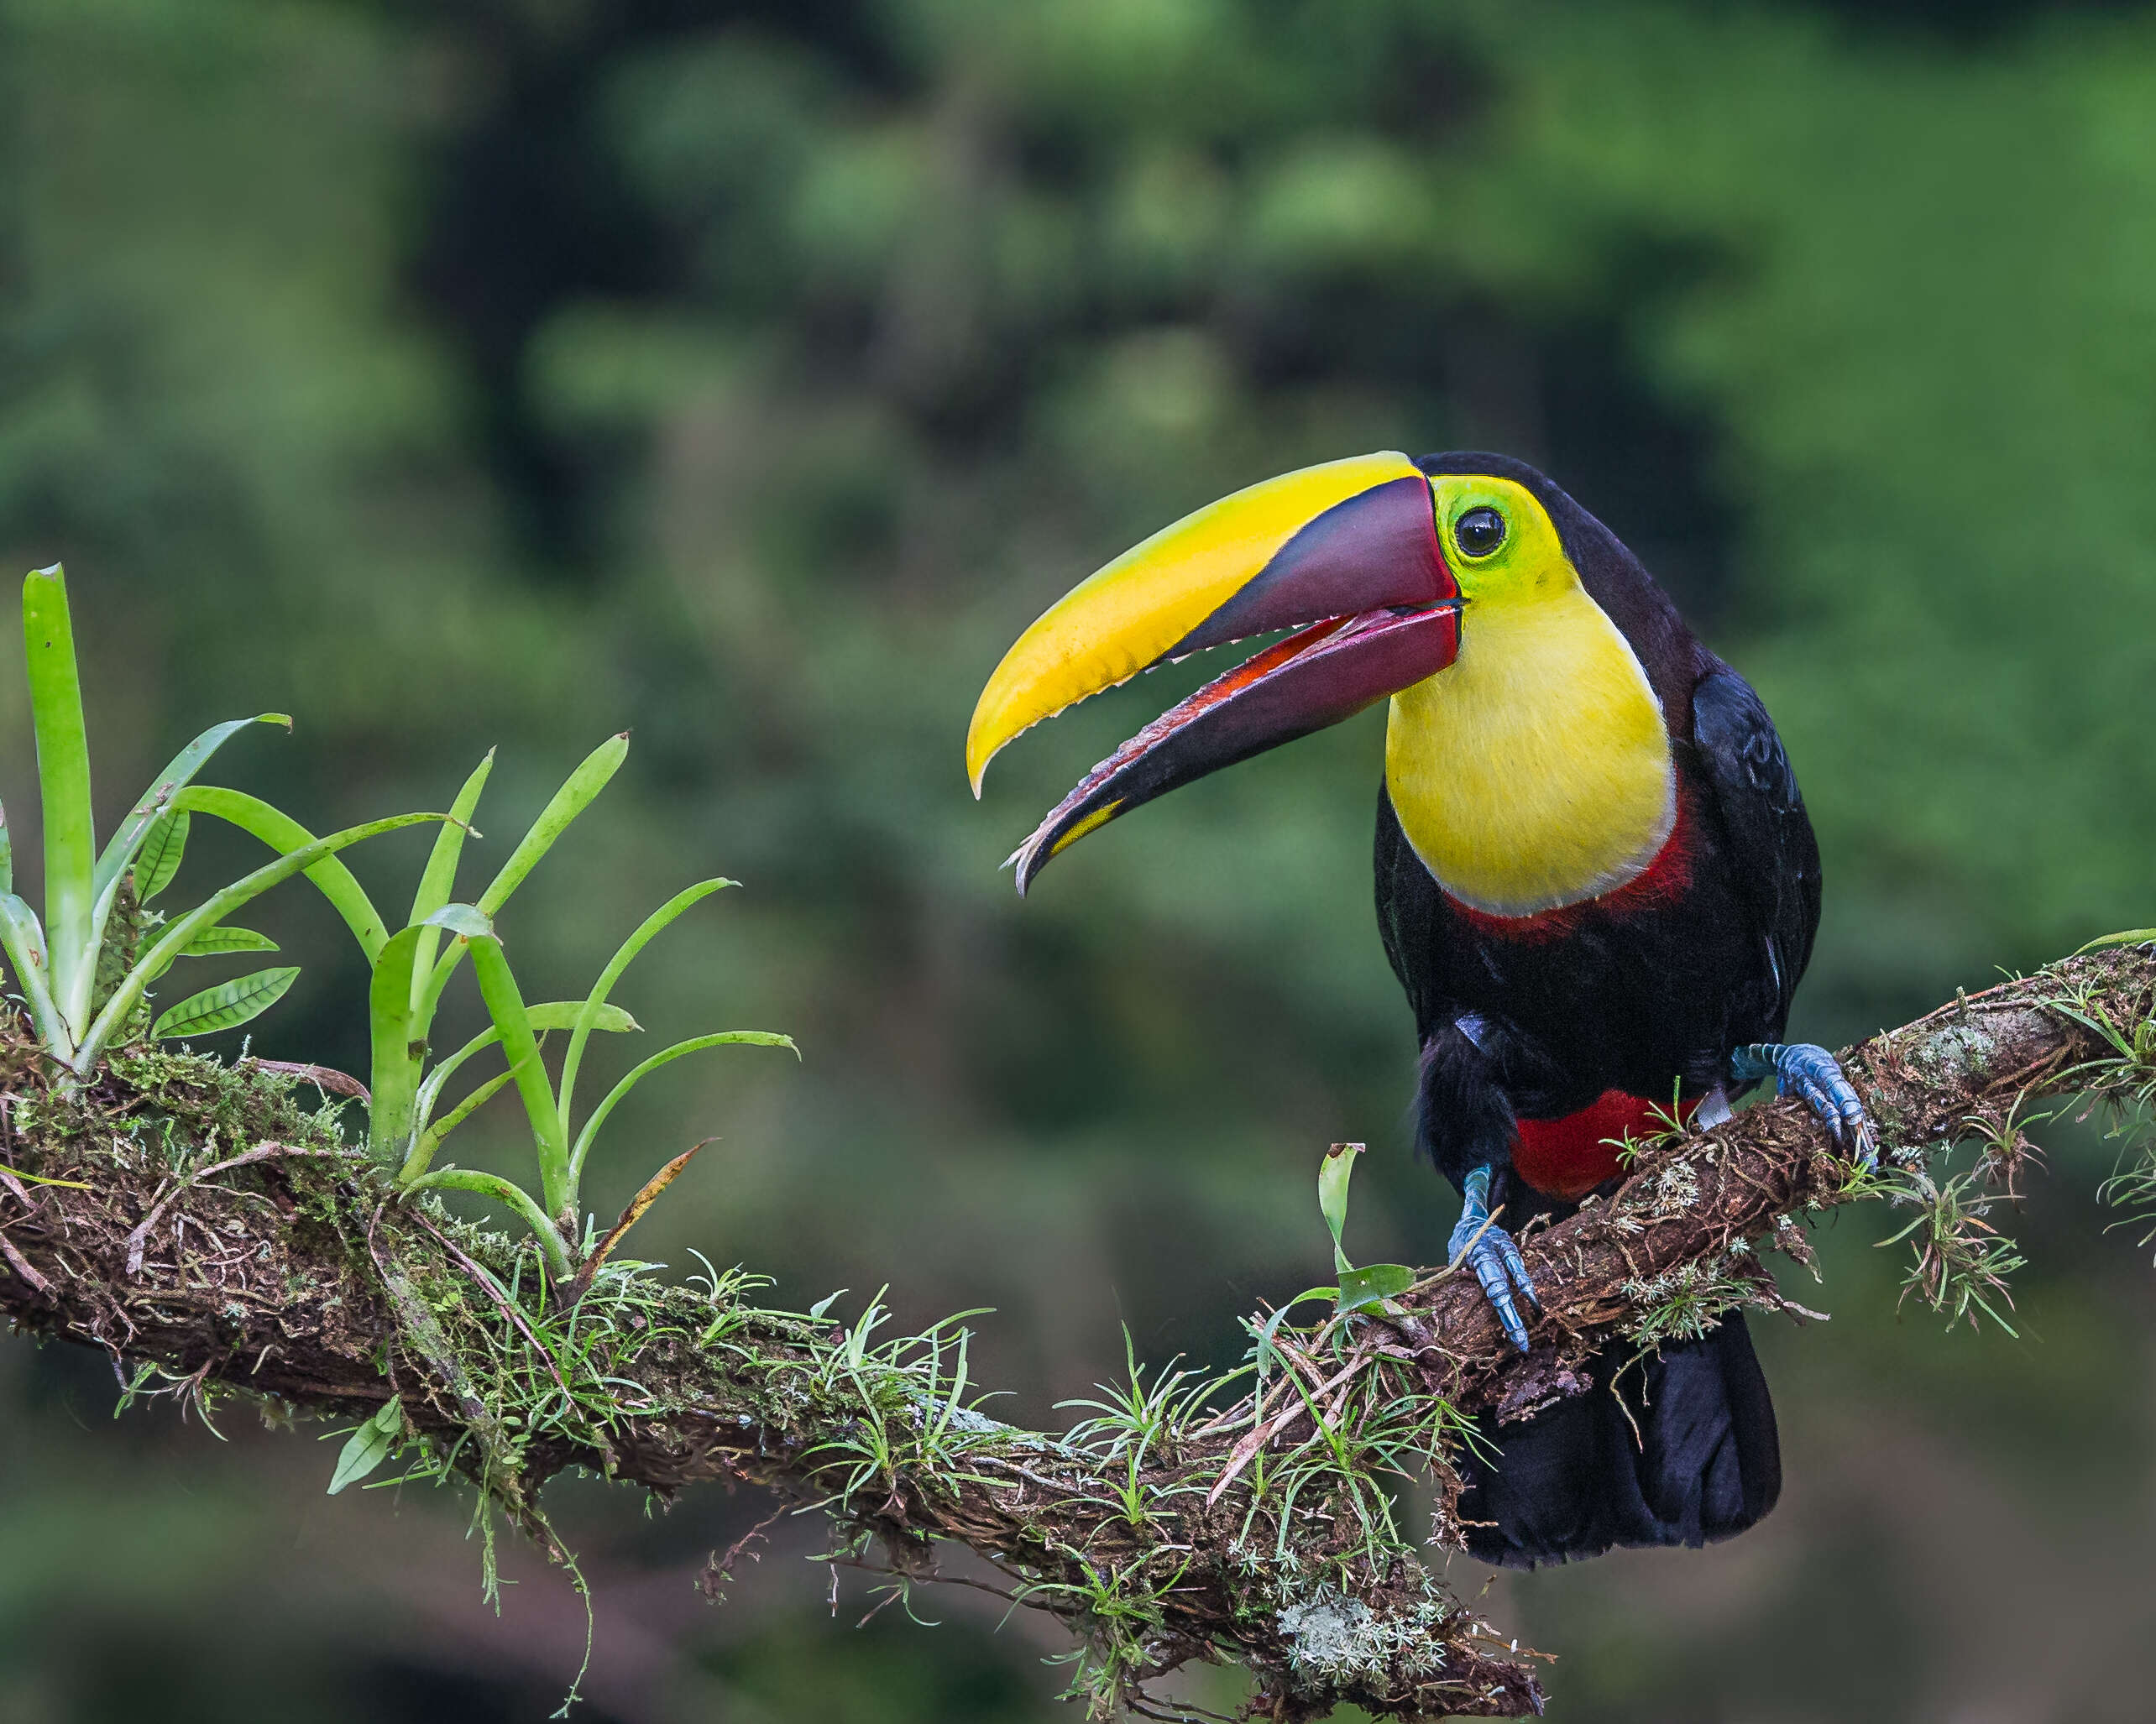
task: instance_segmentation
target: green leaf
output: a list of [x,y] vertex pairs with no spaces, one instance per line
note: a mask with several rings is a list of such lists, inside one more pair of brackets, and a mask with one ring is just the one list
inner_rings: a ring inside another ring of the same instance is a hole
[[66,1060],[73,1053],[73,1041],[51,995],[44,935],[34,911],[24,899],[11,892],[0,896],[0,943],[12,964],[41,1045],[54,1057]]
[[[567,828],[589,805],[618,770],[627,752],[628,739],[625,732],[610,738],[581,762],[556,793],[476,901],[478,908],[492,917],[497,912]],[[435,1005],[468,946],[453,946],[438,959],[420,998],[419,1021],[430,1021]]]
[[327,1492],[332,1496],[369,1476],[390,1455],[403,1431],[403,1414],[400,1402],[392,1399],[353,1433],[342,1450]]
[[1348,1208],[1349,1185],[1356,1157],[1363,1152],[1365,1146],[1360,1143],[1337,1143],[1332,1146],[1321,1166],[1318,1183],[1320,1207],[1330,1230],[1334,1242],[1336,1272],[1345,1276],[1352,1267],[1343,1251],[1342,1237]]
[[280,949],[276,942],[255,931],[235,927],[216,927],[203,931],[177,955],[182,957],[213,957],[245,952],[275,952]]
[[548,1216],[521,1187],[497,1175],[454,1168],[435,1171],[411,1182],[406,1189],[447,1189],[462,1190],[487,1196],[504,1204],[525,1222],[538,1241],[557,1284],[566,1284],[573,1276],[566,1242]]
[[[290,854],[318,841],[310,831],[270,804],[247,793],[219,787],[191,786],[178,792],[170,806],[176,812],[201,812],[239,827],[282,854]],[[327,854],[303,871],[346,922],[372,965],[387,938],[385,924],[357,880],[335,855]],[[439,820],[445,817],[430,814],[411,818]]]
[[[546,1032],[574,1028],[589,1006],[588,1000],[547,1002],[527,1006],[527,1016],[535,1031]],[[643,1027],[629,1012],[615,1005],[604,1005],[591,1022],[592,1029],[614,1033],[641,1032]]]
[[453,822],[444,825],[431,852],[413,901],[410,920],[411,925],[426,925],[428,917],[450,901],[465,837],[479,835],[469,831],[469,823],[495,761],[495,751],[490,748],[459,790],[451,810]]
[[[475,1089],[439,1121],[427,1125],[418,1134],[411,1153],[398,1173],[399,1183],[415,1186],[426,1172],[440,1145],[464,1120],[505,1087],[515,1074],[505,1069]],[[423,1121],[430,1115],[432,1094],[422,1090],[422,1104],[418,1117]]]
[[[446,1058],[439,1061],[421,1084],[415,1110],[415,1125],[425,1130],[400,1176],[407,1180],[423,1172],[436,1147],[479,1104],[494,1093],[511,1074],[506,1072],[475,1098],[469,1097],[437,1127],[428,1126],[440,1095],[449,1078],[472,1057],[500,1042],[500,1032],[490,1026]],[[589,1002],[583,1000],[544,1002],[526,1006],[526,1019],[536,1033],[568,1028],[578,1021]],[[604,1008],[592,1027],[612,1032],[641,1032],[641,1026],[626,1011],[611,1005]]]
[[13,890],[12,841],[7,825],[4,807],[0,807],[0,893],[11,893]]
[[565,1123],[562,1121],[537,1049],[532,1026],[499,939],[488,935],[463,942],[471,953],[482,998],[500,1039],[532,1131],[541,1178],[543,1208],[547,1215],[559,1215],[573,1199],[573,1190]]
[[2124,946],[2156,943],[2156,927],[2117,933],[2090,942],[2079,949],[2075,955],[2080,955],[2096,950]]
[[133,868],[138,901],[146,904],[168,887],[181,865],[191,818],[186,812],[166,812],[154,821],[144,835]]
[[369,1105],[369,1149],[379,1157],[402,1157],[409,1152],[425,1050],[425,1040],[414,1031],[411,995],[417,951],[426,930],[414,926],[400,931],[385,943],[373,964],[369,992],[369,1024],[370,1035]]
[[458,903],[442,906],[425,917],[422,927],[447,930],[462,938],[471,939],[491,937],[495,934],[494,922],[487,913],[470,905]]
[[1404,1265],[1383,1264],[1342,1271],[1336,1298],[1336,1314],[1342,1314],[1376,1308],[1407,1290],[1416,1282],[1416,1271]]
[[597,1107],[578,1135],[569,1163],[569,1189],[573,1192],[580,1178],[584,1161],[599,1130],[612,1110],[643,1078],[662,1066],[693,1053],[721,1046],[739,1045],[783,1047],[799,1055],[799,1050],[789,1037],[766,1032],[737,1031],[706,1035],[680,1042],[646,1058],[622,1078]]
[[557,1094],[559,1111],[565,1121],[573,1117],[573,1091],[590,1030],[599,1027],[598,1021],[612,987],[650,940],[697,901],[738,882],[716,878],[701,881],[679,892],[651,914],[620,946],[598,977],[586,1000],[589,1021],[579,1021],[574,1027],[563,1063]]
[[553,844],[605,786],[620,767],[628,750],[628,734],[625,731],[608,739],[582,761],[558,790],[477,901],[479,909],[495,915]]
[[149,980],[159,974],[200,933],[295,874],[311,870],[338,851],[383,833],[447,818],[438,813],[412,813],[369,822],[316,840],[275,859],[215,894],[203,904],[171,923],[123,977],[73,1054],[70,1066],[77,1078],[87,1078],[112,1036],[135,1009]]
[[78,673],[63,568],[58,564],[30,572],[24,587],[23,614],[29,688],[35,739],[44,838],[46,909],[44,918],[54,1002],[70,1033],[79,1037],[87,1023],[97,954],[93,929],[96,870],[89,761]]
[[[424,1173],[446,1136],[502,1092],[502,1086],[516,1075],[511,1071],[498,1071],[489,1079],[419,1134],[396,1177],[400,1184],[411,1186]],[[420,1119],[428,1119],[434,1097],[426,1094]]]
[[465,939],[490,936],[493,924],[484,913],[468,905],[449,905],[435,910],[423,922],[400,931],[385,944],[374,964],[369,991],[371,1054],[369,1148],[383,1158],[397,1158],[409,1169],[417,1147],[413,1136],[425,1118],[426,1089],[421,1076],[426,1048],[427,1024],[421,1018],[421,965],[443,928]]
[[[476,835],[468,826],[495,761],[495,752],[491,748],[462,786],[451,809],[452,820],[438,833],[414,897],[409,924],[424,927],[432,926],[429,919],[450,901],[465,838]],[[414,964],[413,990],[414,1023],[421,1039],[431,1032],[432,1012],[428,1001],[429,986],[438,950],[438,934],[422,935]]]
[[1337,1288],[1332,1286],[1306,1290],[1277,1307],[1254,1332],[1255,1343],[1253,1361],[1258,1381],[1262,1384],[1279,1358],[1275,1337],[1292,1310],[1315,1299],[1337,1300]]
[[109,840],[97,863],[94,878],[95,906],[92,940],[100,944],[118,886],[153,828],[163,821],[177,791],[187,784],[228,739],[246,728],[259,724],[276,724],[290,729],[290,718],[282,713],[267,713],[222,723],[202,733],[170,761]]
[[296,966],[263,970],[218,985],[187,997],[160,1016],[151,1029],[152,1039],[162,1040],[217,1032],[249,1021],[280,999],[300,972]]

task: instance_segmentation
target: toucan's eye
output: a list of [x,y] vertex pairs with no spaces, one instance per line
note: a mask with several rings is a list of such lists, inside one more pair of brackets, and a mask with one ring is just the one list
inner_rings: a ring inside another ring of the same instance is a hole
[[1494,552],[1504,542],[1508,530],[1504,518],[1499,510],[1490,506],[1478,506],[1463,513],[1454,524],[1453,535],[1462,555],[1472,559],[1485,557]]

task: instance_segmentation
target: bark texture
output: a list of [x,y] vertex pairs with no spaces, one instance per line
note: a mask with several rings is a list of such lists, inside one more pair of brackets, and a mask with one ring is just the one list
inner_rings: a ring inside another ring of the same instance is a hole
[[[755,1483],[794,1501],[826,1501],[865,1564],[930,1580],[941,1541],[963,1543],[1002,1571],[1013,1596],[1064,1618],[1089,1648],[1078,1685],[1098,1711],[1153,1708],[1144,1683],[1193,1659],[1240,1662],[1257,1679],[1256,1715],[1300,1721],[1351,1702],[1383,1716],[1527,1716],[1544,1705],[1536,1664],[1370,1528],[1379,1423],[1348,1429],[1350,1402],[1523,1416],[1585,1385],[1580,1361],[1616,1335],[1651,1335],[1673,1309],[1776,1298],[1759,1255],[1777,1247],[1804,1257],[1803,1217],[1850,1197],[1850,1168],[1796,1104],[1761,1105],[1714,1131],[1648,1149],[1621,1189],[1522,1244],[1545,1305],[1530,1356],[1510,1350],[1472,1279],[1426,1277],[1398,1323],[1352,1319],[1317,1340],[1285,1328],[1264,1395],[1172,1417],[1143,1442],[1096,1432],[1079,1441],[996,1425],[950,1397],[949,1335],[889,1346],[829,1321],[757,1309],[749,1283],[699,1289],[606,1281],[569,1312],[536,1295],[529,1251],[422,1205],[394,1201],[380,1171],[341,1139],[335,1118],[298,1105],[294,1073],[141,1050],[116,1055],[86,1091],[56,1093],[18,1026],[0,1023],[5,1162],[59,1186],[0,1173],[0,1303],[20,1330],[101,1348],[202,1399],[239,1391],[348,1420],[400,1403],[408,1454],[464,1474],[550,1547],[537,1492],[552,1474],[578,1465],[666,1494],[713,1479]],[[2017,1107],[2057,1090],[2122,1086],[2117,1049],[2086,1020],[2144,1025],[2156,1006],[2156,958],[2145,948],[2078,958],[1952,1004],[1843,1056],[1890,1156],[1917,1156],[1973,1133],[2010,1144]],[[1449,1466],[1438,1453],[1439,1535],[1449,1528]],[[1336,1466],[1319,1467],[1327,1430],[1348,1434]]]

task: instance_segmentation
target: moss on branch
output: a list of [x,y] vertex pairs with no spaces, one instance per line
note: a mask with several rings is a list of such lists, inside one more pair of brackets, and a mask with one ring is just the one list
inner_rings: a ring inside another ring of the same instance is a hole
[[1518,1418],[1584,1385],[1583,1359],[1616,1335],[1647,1346],[1740,1303],[1778,1303],[1763,1254],[1805,1256],[1804,1218],[1840,1202],[1881,1196],[1920,1205],[1917,1291],[1951,1310],[1958,1289],[1985,1294],[2012,1264],[1982,1250],[1981,1195],[1925,1173],[1933,1151],[1976,1136],[1986,1179],[2012,1179],[2030,1099],[2073,1089],[2132,1105],[2149,1094],[2156,965],[2147,948],[2080,957],[1953,1004],[1856,1048],[1844,1063],[1881,1130],[1883,1176],[1856,1177],[1798,1106],[1771,1103],[1709,1132],[1643,1146],[1623,1187],[1522,1243],[1545,1305],[1531,1355],[1511,1352],[1473,1282],[1437,1272],[1404,1296],[1405,1319],[1253,1318],[1254,1361],[1218,1377],[1133,1375],[1065,1434],[1026,1433],[981,1416],[956,1324],[896,1336],[880,1303],[850,1323],[760,1305],[763,1279],[740,1268],[677,1287],[610,1263],[573,1304],[556,1298],[533,1249],[391,1193],[385,1172],[347,1141],[339,1104],[310,1109],[291,1071],[139,1048],[114,1054],[80,1090],[55,1089],[20,1027],[0,1023],[6,1163],[49,1184],[0,1172],[0,1302],[20,1330],[104,1349],[133,1366],[139,1390],[191,1395],[207,1415],[233,1395],[355,1422],[397,1403],[395,1465],[476,1486],[483,1518],[497,1511],[559,1556],[538,1499],[547,1478],[575,1466],[667,1495],[713,1479],[748,1482],[826,1509],[839,1526],[838,1553],[903,1589],[934,1578],[939,1545],[963,1544],[1000,1570],[1010,1597],[1065,1621],[1079,1640],[1073,1690],[1096,1711],[1176,1712],[1145,1685],[1191,1659],[1233,1660],[1253,1672],[1259,1716],[1300,1721],[1352,1702],[1380,1716],[1525,1716],[1543,1704],[1534,1662],[1445,1591],[1396,1523],[1396,1476],[1427,1466],[1437,1486],[1436,1543],[1457,1543],[1447,1449],[1477,1411]]

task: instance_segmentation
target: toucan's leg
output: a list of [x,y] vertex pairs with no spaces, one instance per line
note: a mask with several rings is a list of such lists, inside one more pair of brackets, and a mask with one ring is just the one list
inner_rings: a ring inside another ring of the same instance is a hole
[[1505,1230],[1491,1221],[1488,1202],[1492,1167],[1488,1162],[1473,1168],[1463,1183],[1463,1209],[1448,1244],[1449,1260],[1457,1263],[1464,1251],[1512,1344],[1524,1353],[1529,1350],[1529,1340],[1515,1301],[1515,1295],[1539,1311],[1539,1300],[1515,1241]]
[[1866,1168],[1876,1165],[1876,1151],[1872,1129],[1860,1100],[1831,1054],[1816,1045],[1759,1043],[1740,1047],[1730,1057],[1731,1078],[1744,1084],[1773,1077],[1778,1095],[1798,1094],[1827,1127],[1838,1142]]

